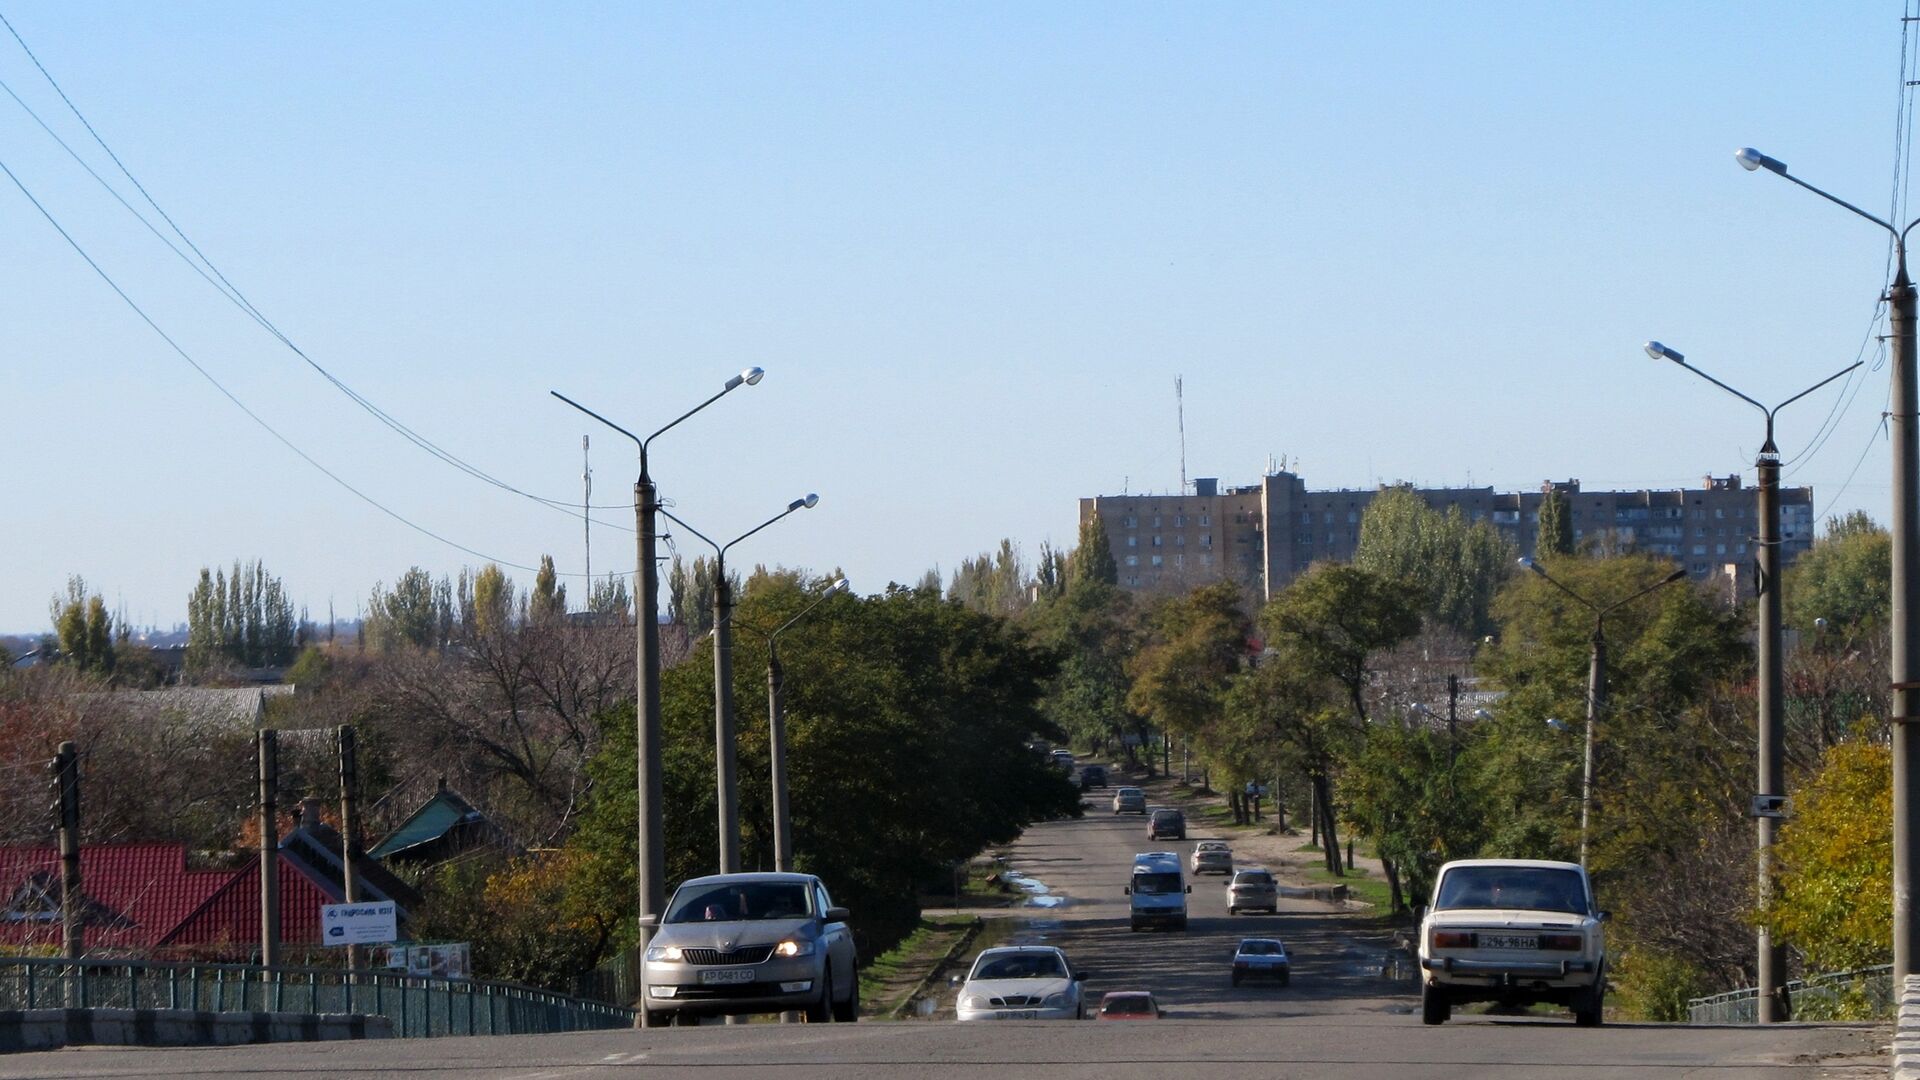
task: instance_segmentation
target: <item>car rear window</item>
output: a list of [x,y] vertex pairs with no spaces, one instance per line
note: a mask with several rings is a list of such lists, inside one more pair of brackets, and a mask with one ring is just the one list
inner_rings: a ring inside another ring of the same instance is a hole
[[1130,995],[1122,997],[1110,999],[1103,1003],[1102,1013],[1106,1015],[1146,1015],[1153,1011],[1150,997],[1143,995]]
[[1273,879],[1267,872],[1263,871],[1239,872],[1234,879],[1234,884],[1271,884]]
[[1249,940],[1242,943],[1239,950],[1243,955],[1277,955],[1282,951],[1278,942],[1262,940]]
[[1588,913],[1590,906],[1581,875],[1575,870],[1549,867],[1497,866],[1466,866],[1450,869],[1442,880],[1434,905],[1436,909],[1518,909],[1555,911],[1578,914]]

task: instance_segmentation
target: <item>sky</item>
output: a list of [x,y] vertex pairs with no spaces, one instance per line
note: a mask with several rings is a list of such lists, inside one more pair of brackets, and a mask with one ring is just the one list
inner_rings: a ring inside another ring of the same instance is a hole
[[[1838,4],[438,4],[82,3],[0,0],[0,11],[151,198],[267,322],[355,393],[461,462],[532,495],[577,504],[591,436],[593,572],[632,568],[634,445],[548,396],[555,389],[644,434],[696,405],[749,365],[767,373],[656,440],[650,467],[676,514],[724,541],[811,491],[821,500],[733,549],[729,561],[844,571],[867,593],[999,545],[1073,544],[1079,497],[1180,489],[1175,377],[1184,379],[1187,474],[1250,484],[1281,457],[1315,489],[1410,482],[1533,490],[1550,477],[1596,488],[1676,488],[1751,468],[1763,424],[1753,409],[1640,348],[1656,337],[1750,396],[1776,402],[1861,358],[1867,367],[1781,413],[1785,483],[1813,485],[1816,514],[1888,513],[1883,232],[1776,176],[1739,169],[1735,149],[1757,145],[1810,182],[1886,217],[1904,207],[1902,0]],[[385,427],[193,269],[51,139],[13,94],[184,251],[10,35],[0,36],[0,162],[161,332],[136,315],[15,184],[0,175],[0,632],[39,632],[71,574],[139,626],[179,623],[200,568],[259,558],[314,618],[351,617],[374,586],[419,565],[437,576],[489,561],[583,572],[587,539],[580,517],[475,479]]]

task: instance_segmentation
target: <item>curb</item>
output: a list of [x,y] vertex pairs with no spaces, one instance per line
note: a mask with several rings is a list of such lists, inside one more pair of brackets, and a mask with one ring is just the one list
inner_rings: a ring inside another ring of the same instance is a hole
[[1905,978],[1900,996],[1891,1051],[1891,1076],[1896,1080],[1920,1080],[1920,975],[1910,975]]
[[887,1013],[887,1020],[900,1020],[913,1003],[922,998],[948,967],[956,961],[971,945],[985,925],[983,917],[975,916],[972,922],[945,955],[934,964],[927,974],[902,1001]]

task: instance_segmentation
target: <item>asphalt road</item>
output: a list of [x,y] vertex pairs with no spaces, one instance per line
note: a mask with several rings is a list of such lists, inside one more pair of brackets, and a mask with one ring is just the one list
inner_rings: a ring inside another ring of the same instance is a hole
[[[1389,943],[1364,919],[1313,901],[1285,901],[1278,915],[1228,917],[1218,876],[1196,881],[1188,932],[1129,933],[1122,887],[1135,850],[1191,850],[1192,843],[1147,843],[1139,817],[1112,818],[1097,806],[1086,820],[1036,826],[1015,849],[1012,865],[1047,889],[1018,914],[1017,938],[1059,944],[1089,973],[1088,993],[1147,987],[1165,1000],[1170,1016],[1159,1022],[959,1024],[939,1021],[820,1026],[760,1024],[510,1038],[456,1038],[183,1050],[81,1049],[0,1057],[0,1076],[25,1078],[186,1076],[491,1077],[539,1080],[592,1076],[793,1077],[871,1080],[942,1078],[1289,1078],[1425,1077],[1496,1080],[1542,1077],[1884,1077],[1887,1029],[1870,1025],[1782,1025],[1765,1028],[1622,1024],[1582,1030],[1561,1019],[1477,1016],[1429,1029],[1419,1022],[1410,985],[1382,979],[1377,966]],[[1295,973],[1290,987],[1230,986],[1227,962],[1239,937],[1281,935],[1294,955]]]

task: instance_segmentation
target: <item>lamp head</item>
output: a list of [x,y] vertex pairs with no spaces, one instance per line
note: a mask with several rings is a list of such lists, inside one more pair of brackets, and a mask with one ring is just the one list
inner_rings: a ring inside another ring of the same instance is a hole
[[1658,341],[1647,341],[1643,347],[1646,353],[1653,359],[1666,359],[1684,365],[1685,359],[1683,355]]
[[1747,172],[1763,168],[1780,175],[1787,175],[1787,166],[1783,162],[1770,157],[1751,147],[1744,147],[1736,151],[1736,160]]
[[1814,626],[1817,632],[1824,632],[1828,626],[1828,620],[1823,617],[1814,619]]
[[1494,717],[1488,709],[1483,708],[1476,708],[1473,714],[1473,719],[1480,721],[1490,721]]
[[791,512],[801,509],[810,509],[817,505],[819,498],[818,493],[810,493],[790,503],[787,509]]
[[1661,584],[1666,584],[1681,580],[1687,576],[1687,570],[1683,567],[1676,569],[1663,580]]
[[723,392],[728,392],[743,384],[751,386],[756,384],[764,377],[764,370],[758,367],[752,367],[729,379],[724,385]]
[[828,588],[824,595],[829,596],[833,595],[837,593],[846,592],[850,589],[850,583],[849,579],[842,577],[833,582]]
[[1567,731],[1567,727],[1563,722],[1556,718],[1548,717],[1545,722],[1548,727],[1557,732],[1563,733]]
[[1518,559],[1518,564],[1523,568],[1545,578],[1545,570],[1532,558],[1523,556]]

